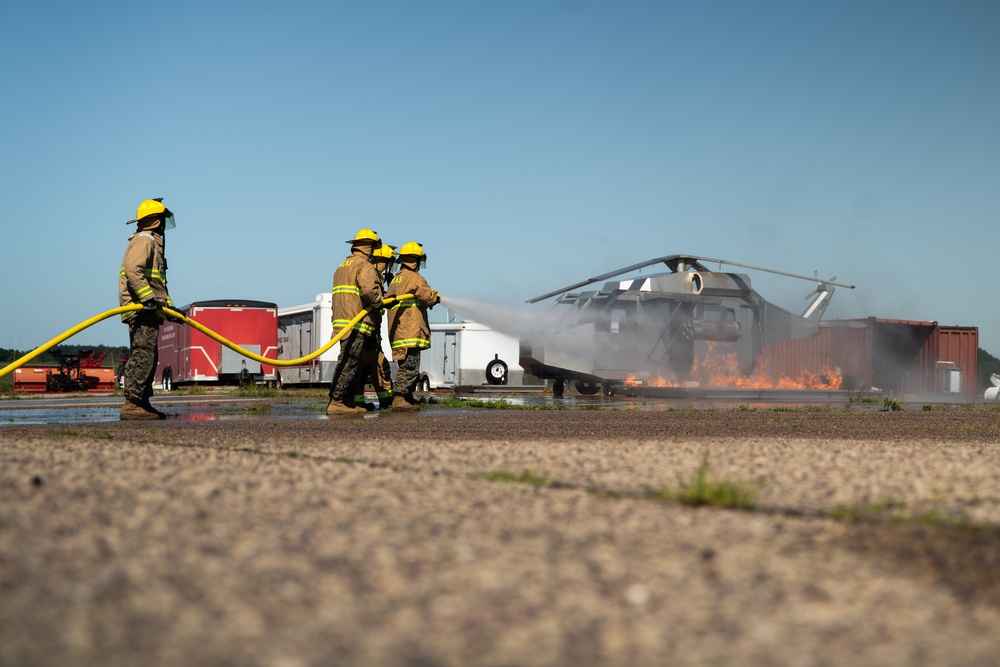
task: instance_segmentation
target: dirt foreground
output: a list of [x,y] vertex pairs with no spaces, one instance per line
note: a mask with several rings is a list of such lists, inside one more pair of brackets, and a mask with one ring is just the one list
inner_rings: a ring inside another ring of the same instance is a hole
[[[463,666],[611,665],[1000,665],[1000,413],[987,410],[870,412],[806,411],[424,410],[419,413],[330,420],[312,414],[301,420],[182,421],[0,427],[0,665],[305,667],[333,665]],[[701,469],[709,481],[757,491],[752,509],[683,505],[667,496],[697,478]]]

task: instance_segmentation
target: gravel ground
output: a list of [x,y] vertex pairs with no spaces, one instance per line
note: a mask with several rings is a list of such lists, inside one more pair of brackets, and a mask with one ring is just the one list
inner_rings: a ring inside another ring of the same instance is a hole
[[[877,412],[806,408],[790,410],[423,410],[417,414],[341,419],[186,421],[0,426],[0,665],[259,665],[269,667],[340,665],[1000,665],[1000,413],[984,409]],[[662,497],[696,478],[705,469],[709,480],[755,490],[755,505],[747,510],[685,505]]]

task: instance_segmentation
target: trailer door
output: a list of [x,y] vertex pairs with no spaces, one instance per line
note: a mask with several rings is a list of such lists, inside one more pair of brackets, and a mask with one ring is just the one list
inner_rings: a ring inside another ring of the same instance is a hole
[[[282,332],[281,350],[277,358],[285,360],[297,359],[312,351],[312,311],[281,316],[279,328]],[[296,384],[314,381],[311,375],[312,367],[308,364],[299,366],[281,367],[280,372],[283,384]]]
[[[313,351],[313,335],[314,313],[310,312],[307,317],[300,320],[297,359]],[[299,382],[313,383],[318,381],[315,361],[311,361],[306,365],[295,367],[299,369]]]
[[458,361],[458,337],[457,332],[445,332],[443,352],[443,372],[444,386],[453,386],[457,383]]

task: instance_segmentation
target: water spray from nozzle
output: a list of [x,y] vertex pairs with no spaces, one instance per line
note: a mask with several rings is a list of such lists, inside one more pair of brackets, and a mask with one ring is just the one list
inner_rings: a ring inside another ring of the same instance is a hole
[[460,314],[471,320],[485,325],[494,330],[519,339],[541,340],[560,330],[561,326],[561,318],[555,313],[528,308],[519,308],[458,297],[442,297],[442,304],[449,310]]

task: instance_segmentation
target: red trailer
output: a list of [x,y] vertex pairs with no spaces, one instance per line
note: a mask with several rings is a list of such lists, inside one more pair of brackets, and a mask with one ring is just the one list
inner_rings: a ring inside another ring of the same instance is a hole
[[[160,329],[158,348],[158,363],[156,374],[165,390],[170,390],[176,385],[196,383],[228,384],[269,383],[277,380],[275,367],[246,358],[192,327],[167,321]],[[275,303],[245,300],[212,300],[196,302],[176,310],[241,347],[262,356],[277,358],[277,307]]]

